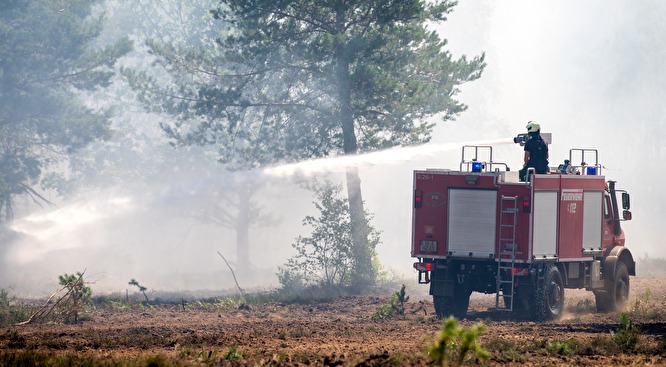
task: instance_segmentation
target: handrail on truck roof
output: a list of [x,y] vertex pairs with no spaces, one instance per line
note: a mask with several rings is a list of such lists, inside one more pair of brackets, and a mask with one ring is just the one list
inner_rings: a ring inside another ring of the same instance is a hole
[[[575,174],[590,175],[601,175],[601,170],[602,166],[599,162],[599,154],[597,149],[585,148],[571,148],[569,154],[569,169],[558,173],[570,174],[577,173]],[[573,165],[572,163],[574,160],[574,153],[577,153],[576,158],[580,157],[580,165]],[[586,159],[586,157],[594,158],[594,163],[590,164]]]
[[[557,167],[550,167],[551,173],[585,175],[601,175],[601,170],[603,166],[599,163],[599,154],[597,149],[585,148],[571,148],[569,154],[569,159]],[[508,164],[501,162],[493,162],[493,147],[488,145],[463,145],[462,150],[462,157],[459,169],[462,172],[493,172],[498,173],[499,167],[503,167],[505,171],[510,171]],[[573,165],[574,157],[580,158],[580,165]],[[593,163],[588,163],[587,158],[593,159]]]
[[[492,156],[492,146],[482,145],[477,146],[473,145],[463,145],[462,150],[462,157],[460,165],[460,171],[464,171],[463,167],[465,167],[465,171],[470,172],[490,172],[499,170],[494,166],[503,166],[505,171],[510,171],[509,167],[506,163],[500,162],[494,162]],[[480,159],[480,152],[485,152],[484,157],[485,159]],[[471,151],[473,156],[474,157],[469,157]]]

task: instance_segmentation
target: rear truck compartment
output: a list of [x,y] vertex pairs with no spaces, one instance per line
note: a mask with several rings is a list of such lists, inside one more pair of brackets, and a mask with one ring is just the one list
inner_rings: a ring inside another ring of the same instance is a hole
[[[459,170],[431,169],[414,171],[411,256],[417,259],[413,266],[417,270],[419,283],[428,285],[438,317],[453,315],[462,319],[466,314],[472,291],[496,295],[496,310],[527,312],[535,321],[560,318],[564,305],[564,288],[581,288],[594,292],[598,311],[621,310],[626,304],[629,293],[629,275],[635,275],[635,264],[632,254],[625,246],[625,237],[619,222],[631,218],[628,192],[615,189],[615,182],[605,180],[599,164],[571,166],[545,174],[532,174],[527,182],[518,182],[517,172],[508,171],[508,165],[492,161],[492,147],[475,147],[465,146]],[[593,150],[571,149],[570,156],[576,152],[599,155]],[[479,159],[479,151],[488,153],[490,158],[484,161]],[[622,217],[616,195],[622,193]],[[470,159],[465,156],[470,150],[474,156]]]

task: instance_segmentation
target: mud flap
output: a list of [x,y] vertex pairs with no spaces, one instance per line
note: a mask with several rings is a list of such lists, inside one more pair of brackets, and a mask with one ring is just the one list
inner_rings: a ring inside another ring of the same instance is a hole
[[437,296],[446,296],[453,297],[454,293],[455,285],[454,281],[450,280],[441,280],[431,279],[430,288],[430,295]]

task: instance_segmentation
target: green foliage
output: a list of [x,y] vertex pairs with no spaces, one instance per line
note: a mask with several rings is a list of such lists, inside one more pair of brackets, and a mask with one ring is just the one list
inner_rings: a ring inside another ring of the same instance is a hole
[[7,291],[3,289],[0,289],[0,325],[6,325],[18,323],[23,321],[27,319],[30,315],[30,314],[27,308],[18,303],[14,297],[10,297]]
[[243,355],[241,354],[237,351],[237,347],[234,345],[232,345],[223,356],[223,359],[229,361],[239,361],[243,359]]
[[133,278],[127,283],[130,285],[132,285],[138,287],[139,290],[144,296],[147,304],[149,302],[149,298],[147,297],[146,292],[147,288],[139,284],[138,281]]
[[409,301],[409,296],[406,295],[405,289],[405,285],[403,284],[400,290],[393,293],[390,299],[389,303],[383,305],[370,317],[374,320],[385,320],[397,317],[405,318],[405,303]]
[[548,342],[546,348],[550,354],[560,355],[564,355],[568,356],[573,355],[576,351],[578,347],[576,341],[572,339],[567,339],[563,340],[550,341]]
[[627,315],[636,321],[642,322],[646,322],[663,320],[666,315],[666,296],[659,297],[655,297],[651,289],[647,288],[641,293],[636,295]]
[[281,293],[288,295],[295,296],[300,294],[306,287],[305,281],[301,272],[297,272],[296,269],[292,270],[287,269],[279,267],[277,275],[279,283],[281,284]]
[[617,346],[620,352],[629,352],[635,350],[641,334],[639,329],[633,326],[627,314],[623,313],[620,316],[620,324],[617,332],[611,333],[612,339]]
[[[663,355],[666,344],[659,338],[655,341],[640,337],[640,331],[632,327],[628,319],[623,319],[617,332],[605,335],[596,336],[591,339],[576,339],[572,338],[560,340],[553,340],[549,338],[536,338],[529,340],[510,338],[506,339],[499,337],[493,338],[482,345],[492,353],[493,362],[513,364],[517,362],[530,362],[530,358],[538,358],[538,356],[557,356],[563,358],[574,356],[609,356],[623,354],[639,354],[647,357]],[[576,358],[568,361],[576,361]]]
[[[427,142],[434,125],[432,116],[451,121],[467,107],[455,99],[461,84],[478,79],[485,65],[483,55],[469,59],[465,55],[456,60],[445,48],[447,42],[431,29],[444,20],[454,6],[454,1],[427,1],[377,2],[373,1],[325,2],[314,0],[283,1],[265,0],[223,0],[213,13],[219,24],[212,26],[220,35],[215,45],[171,46],[171,36],[147,43],[165,73],[158,75],[147,70],[123,70],[124,75],[138,92],[146,105],[175,117],[175,122],[166,122],[161,126],[175,145],[215,146],[219,151],[219,159],[231,169],[243,169],[341,154],[351,154]],[[373,242],[368,232],[358,174],[351,168],[347,173],[348,197],[352,227],[352,257],[355,262],[353,282],[359,289],[374,283],[376,275],[368,265],[373,259]]]
[[[91,187],[98,188],[121,185],[128,183],[163,181],[166,173],[176,170],[184,177],[188,175],[219,174],[219,166],[211,149],[207,159],[201,159],[207,152],[194,146],[186,149],[173,149],[159,126],[159,122],[167,120],[169,116],[151,113],[158,105],[147,106],[145,111],[136,108],[139,97],[122,77],[115,77],[112,88],[103,91],[103,99],[93,95],[89,99],[99,99],[101,104],[113,108],[112,124],[113,134],[108,140],[95,142],[69,156],[69,170],[66,178],[59,174],[48,176],[49,186],[64,194],[73,194],[78,189]],[[170,48],[185,45],[190,46],[204,44],[211,48],[218,31],[212,27],[213,20],[209,13],[213,3],[209,0],[192,0],[185,2],[179,0],[143,1],[100,1],[99,10],[105,12],[105,26],[97,42],[102,44],[113,43],[128,36],[139,46],[123,58],[123,65],[150,65],[149,74],[168,80],[169,73],[162,69],[160,63],[152,63],[156,59],[146,50],[145,43],[150,39],[168,39]],[[193,203],[191,207],[196,208],[201,203]],[[230,195],[235,190],[226,190]],[[183,80],[172,82],[182,84]]]
[[87,286],[83,278],[83,273],[77,271],[76,275],[66,273],[59,276],[59,282],[67,291],[66,295],[62,297],[62,305],[65,322],[69,323],[71,322],[75,323],[78,322],[78,317],[84,306],[90,303],[92,295],[91,287]]
[[[363,264],[356,264],[354,260],[352,246],[351,220],[347,201],[340,196],[341,187],[327,182],[323,186],[315,185],[314,189],[317,200],[314,204],[319,213],[318,217],[306,216],[302,224],[313,228],[310,236],[299,236],[292,246],[296,251],[296,255],[288,259],[284,267],[279,269],[278,276],[284,290],[289,291],[295,291],[309,285],[318,285],[327,287],[340,288],[352,284],[358,274],[354,268],[359,266],[372,267],[373,263]],[[379,233],[375,229],[368,225],[373,255],[375,246],[379,243]]]
[[475,325],[470,328],[460,327],[454,317],[449,317],[444,323],[437,339],[428,349],[428,354],[435,364],[442,366],[461,366],[467,361],[487,360],[491,355],[481,347],[478,340],[481,333],[485,330],[485,326],[481,323]]
[[[64,274],[59,276],[59,282],[62,288],[57,291],[48,299],[44,305],[39,308],[25,320],[28,314],[27,310],[19,305],[12,305],[7,298],[7,294],[4,290],[0,290],[0,317],[2,317],[8,309],[9,318],[3,322],[7,322],[18,323],[17,317],[23,320],[20,324],[35,323],[40,323],[48,321],[56,322],[62,319],[65,323],[77,323],[79,319],[79,314],[85,306],[91,304],[92,291],[83,278],[83,273],[78,272],[75,274]],[[59,297],[54,300],[57,295]]]
[[91,108],[83,103],[80,95],[108,86],[114,73],[114,65],[117,59],[128,52],[133,45],[125,38],[108,46],[95,47],[94,42],[102,30],[103,18],[93,15],[93,7],[99,0],[37,0],[33,1],[3,1],[0,10],[0,120],[0,172],[4,173],[0,179],[0,220],[11,220],[13,216],[13,197],[24,194],[40,202],[49,202],[33,187],[41,179],[44,172],[63,163],[68,154],[81,148],[95,139],[107,139],[110,135],[109,122],[111,111]]
[[[483,56],[468,60],[465,56],[455,61],[445,49],[446,41],[425,27],[444,20],[456,3],[449,1],[424,2],[420,1],[395,2],[388,5],[378,2],[324,3],[314,0],[302,0],[285,3],[268,0],[248,2],[243,0],[224,0],[214,14],[229,29],[233,30],[220,39],[219,59],[226,60],[230,70],[216,81],[201,87],[192,103],[207,120],[186,134],[168,130],[176,140],[203,141],[223,141],[238,131],[238,127],[255,125],[257,134],[245,135],[249,146],[258,149],[257,154],[271,160],[288,158],[303,159],[339,151],[347,154],[427,141],[433,124],[423,122],[436,115],[451,119],[465,109],[464,105],[454,100],[458,85],[479,78],[484,65]],[[212,119],[226,122],[210,123]]]

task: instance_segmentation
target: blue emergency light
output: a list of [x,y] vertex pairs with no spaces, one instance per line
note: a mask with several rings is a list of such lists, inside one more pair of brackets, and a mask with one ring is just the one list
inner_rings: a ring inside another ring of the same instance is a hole
[[485,165],[481,162],[473,161],[472,164],[472,172],[480,172],[483,170],[484,166]]

